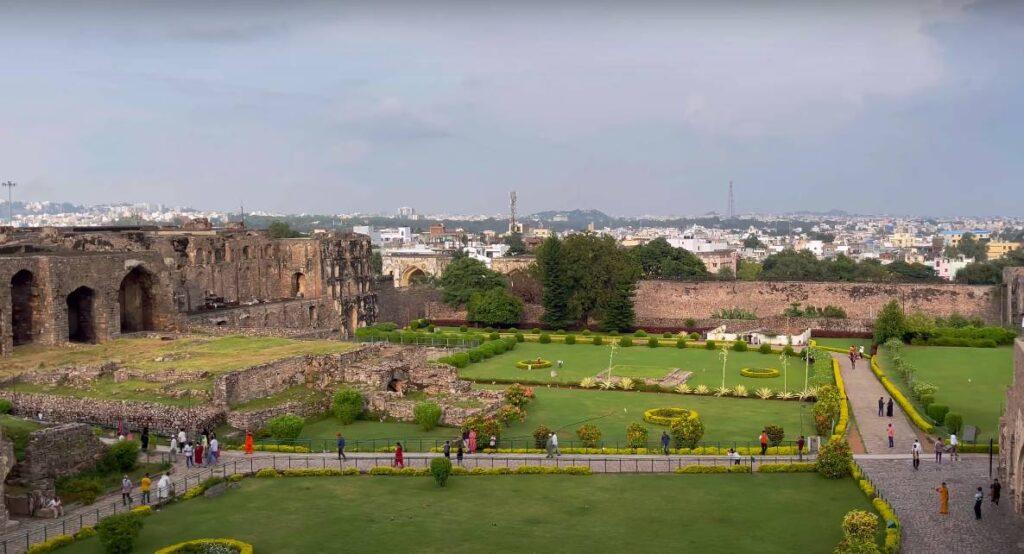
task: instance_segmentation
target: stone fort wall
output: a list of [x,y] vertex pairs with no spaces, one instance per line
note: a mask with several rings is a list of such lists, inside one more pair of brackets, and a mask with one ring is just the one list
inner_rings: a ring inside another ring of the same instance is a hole
[[1000,447],[999,460],[999,476],[1011,497],[1015,511],[1019,514],[1024,513],[1024,340],[1017,340],[1014,349],[1014,373],[1012,385],[1007,389],[1005,409],[1000,421],[999,443]]
[[139,429],[148,425],[153,432],[172,433],[183,427],[189,429],[213,428],[224,420],[224,411],[211,407],[184,408],[149,402],[105,400],[43,394],[23,393],[0,390],[0,397],[10,401],[13,406],[12,412],[16,415],[34,419],[41,412],[44,420],[61,423],[83,422],[113,428],[120,423],[131,429]]

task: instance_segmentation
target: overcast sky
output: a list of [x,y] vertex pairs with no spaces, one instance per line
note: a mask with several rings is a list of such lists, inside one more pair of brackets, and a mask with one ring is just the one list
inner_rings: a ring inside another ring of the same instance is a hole
[[712,2],[666,5],[637,3],[423,2],[368,7],[347,3],[196,3],[4,2],[0,16],[0,180],[16,180],[19,199],[81,202],[146,201],[207,208],[303,212],[391,211],[404,204],[425,212],[502,212],[510,189],[518,190],[521,212],[592,207],[614,214],[694,214],[725,209],[728,181],[735,181],[737,211],[829,210],[944,215],[1024,215],[1024,1]]

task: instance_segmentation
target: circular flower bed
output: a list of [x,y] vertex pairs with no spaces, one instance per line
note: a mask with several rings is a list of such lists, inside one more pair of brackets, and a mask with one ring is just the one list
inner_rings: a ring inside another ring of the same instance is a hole
[[653,424],[667,426],[671,426],[678,421],[685,419],[697,419],[699,416],[698,411],[681,408],[655,408],[644,411],[644,420]]
[[516,366],[521,369],[525,369],[529,370],[547,368],[552,366],[552,362],[548,360],[538,358],[533,360],[524,360],[516,362]]
[[233,539],[221,538],[209,539],[197,539],[179,543],[157,550],[155,554],[253,554],[253,545]]
[[779,377],[781,374],[779,370],[774,368],[741,368],[740,373],[743,377],[754,378],[770,378]]

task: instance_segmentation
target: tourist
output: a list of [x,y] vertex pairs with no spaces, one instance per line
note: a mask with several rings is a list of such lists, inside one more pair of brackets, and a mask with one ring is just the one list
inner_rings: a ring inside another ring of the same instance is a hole
[[140,482],[141,504],[145,505],[150,502],[150,490],[152,482],[150,478],[149,473],[145,473],[144,476]]
[[219,456],[220,452],[219,447],[219,442],[215,434],[211,434],[210,449],[210,455],[211,463],[219,462]]
[[552,444],[553,450],[556,456],[560,456],[561,454],[559,448],[557,432],[552,432],[551,438],[552,440]]
[[670,438],[667,432],[663,431],[661,438],[661,443],[664,455],[669,455],[669,450]]
[[878,402],[878,416],[883,418],[885,406],[884,398],[883,397],[879,397]]
[[851,345],[849,349],[848,356],[850,360],[852,369],[856,369],[856,361],[857,357],[855,347]]
[[545,458],[554,458],[554,452],[553,439],[552,441],[553,434],[549,433],[546,440],[545,446],[547,454]]
[[974,511],[976,520],[981,520],[982,518],[981,509],[984,495],[983,490],[981,486],[979,486],[974,496]]
[[733,465],[740,465],[741,458],[738,452],[734,448],[730,447],[727,453],[728,458]]
[[912,465],[915,470],[919,470],[920,463],[921,445],[918,439],[915,439],[912,448]]
[[888,442],[889,448],[894,448],[894,440],[895,430],[892,424],[893,423],[889,423],[887,429]]
[[464,428],[462,432],[462,442],[463,448],[464,448],[468,449],[469,445],[469,430],[468,428]]
[[178,452],[178,447],[177,438],[172,435],[170,440],[169,453],[173,464],[176,459],[176,455]]
[[192,444],[189,440],[182,448],[182,453],[185,458],[187,468],[193,468],[193,459],[194,449]]
[[346,441],[344,437],[340,433],[336,433],[336,443],[338,455],[338,460],[347,459],[345,452]]
[[934,446],[935,456],[935,461],[941,465],[942,460],[942,456],[944,449],[944,444],[940,436],[936,441]]
[[64,515],[63,506],[61,501],[59,497],[55,495],[53,498],[52,497],[46,507],[50,508],[53,512],[55,517],[60,517]]
[[990,494],[991,500],[993,504],[998,505],[1000,497],[1001,491],[1001,485],[997,477],[990,486]]
[[150,438],[148,425],[144,427],[141,436],[141,451],[148,451],[149,442]]
[[171,482],[168,473],[163,473],[157,483],[158,495],[158,504],[162,503],[169,499],[169,495]]
[[469,435],[469,444],[468,453],[472,454],[476,452],[477,446],[477,432],[475,429],[471,429]]
[[463,461],[464,451],[462,442],[460,441],[457,446],[456,456],[457,464],[461,466]]
[[443,446],[442,452],[444,457],[450,459],[451,449],[451,442],[450,440],[446,440]]
[[949,443],[950,459],[952,461],[958,460],[958,439],[955,433],[950,434]]
[[949,491],[945,482],[942,482],[940,488],[936,489],[937,492],[939,492],[940,500],[940,509],[939,513],[943,515],[948,515]]
[[250,431],[246,429],[245,433],[245,437],[244,450],[246,455],[252,455],[254,450],[253,443],[253,437]]
[[128,506],[132,504],[131,492],[133,485],[127,474],[124,474],[122,479],[121,486],[122,501],[123,505]]
[[395,448],[393,466],[400,469],[404,467],[404,458],[403,449],[401,443],[397,442]]
[[768,437],[765,431],[763,430],[759,437],[759,439],[761,450],[761,455],[765,456],[768,448]]
[[804,435],[800,435],[797,442],[797,448],[798,460],[802,461],[802,452],[806,443]]
[[200,443],[195,445],[194,450],[194,465],[197,467],[202,467],[204,460],[204,447],[202,443]]
[[891,397],[890,397],[887,402],[886,407],[886,413],[887,417],[892,418],[893,416],[893,401]]
[[177,436],[179,447],[183,449],[187,442],[187,437],[186,433],[183,428],[179,428]]
[[489,439],[489,448],[494,452],[497,448],[497,439],[496,435],[492,434]]

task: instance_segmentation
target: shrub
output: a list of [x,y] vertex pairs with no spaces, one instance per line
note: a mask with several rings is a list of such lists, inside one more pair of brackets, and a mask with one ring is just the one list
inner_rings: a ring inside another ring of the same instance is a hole
[[293,414],[283,414],[269,420],[266,425],[267,430],[271,437],[278,439],[294,439],[299,436],[305,423],[303,418]]
[[879,549],[875,542],[875,537],[878,527],[878,515],[862,510],[852,510],[844,516],[842,524],[844,537],[834,552],[841,554],[859,554],[880,553]]
[[601,432],[599,428],[592,424],[585,424],[576,430],[576,434],[583,446],[589,448],[596,448],[601,437]]
[[598,346],[602,345],[603,344],[603,340],[602,336],[598,335],[596,335],[592,337],[592,344]]
[[832,479],[837,479],[845,477],[850,474],[850,466],[853,460],[849,444],[846,440],[837,437],[831,439],[820,447],[816,464],[818,472],[827,478]]
[[619,335],[619,331],[617,330],[613,330],[609,332],[608,331],[608,335],[617,337]]
[[656,348],[660,346],[659,341],[656,337],[650,337],[647,342],[647,346],[650,348]]
[[783,353],[785,356],[794,357],[796,354],[795,350],[790,346],[788,345],[783,348]]
[[963,424],[963,420],[960,414],[951,412],[944,415],[943,424],[950,433],[959,433]]
[[504,392],[503,396],[506,403],[516,407],[522,408],[528,403],[533,396],[532,390],[528,389],[520,384],[511,384]]
[[522,333],[518,332],[516,333],[515,334],[515,340],[520,343],[525,342],[525,337]]
[[695,448],[702,438],[705,432],[705,427],[701,418],[684,418],[676,421],[671,425],[670,433],[677,448]]
[[766,343],[759,345],[758,351],[759,353],[764,354],[771,354],[772,350],[770,345]]
[[442,410],[440,406],[433,402],[421,402],[416,404],[413,411],[414,419],[424,431],[429,431],[436,427],[440,421],[442,416]]
[[551,342],[551,338],[549,334],[545,333],[539,336],[539,343],[546,344],[552,343]]
[[676,341],[675,345],[677,349],[685,349],[687,345],[686,343],[686,339],[680,338],[679,337]]
[[85,505],[93,504],[98,497],[103,493],[104,489],[103,482],[97,477],[75,477],[60,480],[57,484],[57,489],[62,496],[66,494],[77,498]]
[[263,468],[255,473],[255,477],[260,478],[274,478],[281,477],[280,473],[276,469],[272,468]]
[[684,321],[684,326],[687,328],[692,328],[696,326],[696,320],[692,318],[686,318]]
[[748,351],[748,345],[743,341],[736,341],[733,345],[732,349],[737,352],[744,352]]
[[100,463],[100,469],[111,472],[127,472],[134,468],[140,451],[140,443],[136,441],[121,440],[109,446],[103,456]]
[[705,349],[710,350],[715,350],[716,346],[715,341],[713,340],[707,340],[705,344]]
[[61,548],[74,542],[75,538],[69,535],[59,535],[43,542],[35,544],[29,547],[26,554],[45,554]]
[[464,325],[463,325],[459,327],[459,332],[464,333],[465,333],[468,331],[468,327]]
[[498,421],[507,426],[511,425],[516,421],[521,422],[525,420],[526,414],[525,410],[520,407],[508,404],[506,404],[501,406],[495,415]]
[[950,411],[948,406],[932,403],[926,407],[926,411],[927,415],[937,422],[943,422],[947,413]]
[[353,423],[359,416],[363,409],[363,396],[361,392],[355,389],[347,387],[342,387],[337,390],[333,397],[331,410],[334,417],[338,419],[342,425],[347,425]]
[[634,336],[637,337],[647,337],[648,335],[644,330],[640,329],[634,332]]
[[452,472],[452,465],[449,458],[441,457],[436,457],[431,460],[430,467],[430,472],[438,486],[443,487],[445,486]]
[[96,527],[100,542],[103,546],[106,553],[111,554],[127,554],[133,551],[136,539],[143,526],[143,517],[136,513],[127,512],[106,517],[100,520]]
[[923,394],[920,399],[921,404],[927,409],[930,405],[934,403],[934,395],[930,394]]
[[552,430],[545,426],[541,425],[536,428],[533,433],[534,443],[535,448],[539,449],[543,449],[546,447],[546,443],[548,436]]
[[633,346],[633,342],[631,338],[629,337],[624,337],[619,340],[619,346],[622,347],[631,347]]
[[766,425],[764,430],[768,437],[770,446],[779,446],[782,442],[784,438],[784,431],[783,427],[775,425]]
[[13,407],[12,403],[6,399],[0,399],[0,413],[4,414],[8,414],[12,411]]
[[644,426],[638,423],[632,423],[627,428],[626,436],[627,438],[627,443],[630,448],[645,448],[648,438],[648,429]]
[[470,363],[476,363],[482,361],[484,358],[483,352],[478,348],[474,348],[465,352],[469,357]]
[[533,328],[530,332],[531,334],[535,334],[537,335],[541,334],[541,329],[537,328]]
[[575,335],[569,335],[565,336],[564,341],[564,343],[568,345],[572,345],[576,344],[576,339]]

